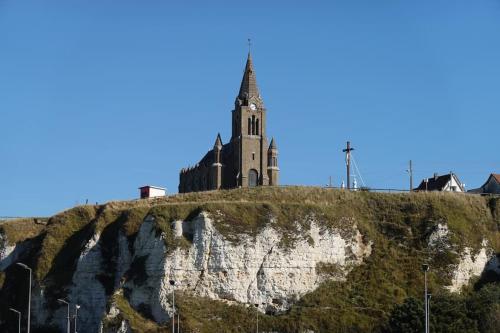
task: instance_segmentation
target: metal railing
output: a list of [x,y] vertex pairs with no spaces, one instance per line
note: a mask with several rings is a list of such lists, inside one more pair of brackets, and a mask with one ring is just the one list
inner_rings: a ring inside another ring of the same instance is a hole
[[426,192],[449,193],[454,193],[468,195],[477,195],[489,197],[500,197],[500,194],[488,193],[463,192],[443,191],[435,191],[415,190],[411,191],[408,189],[383,188],[360,187],[355,189],[351,188],[349,189],[341,187],[331,186],[326,185],[322,186],[316,185],[292,185],[286,184],[288,185],[279,185],[275,187],[284,188],[295,187],[314,188],[318,188],[327,189],[348,191],[355,192],[368,192],[391,193],[413,193],[411,192],[420,193]]

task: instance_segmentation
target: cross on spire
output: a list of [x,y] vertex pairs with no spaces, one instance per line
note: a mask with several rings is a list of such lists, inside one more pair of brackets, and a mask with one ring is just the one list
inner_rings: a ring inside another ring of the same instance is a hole
[[247,39],[248,45],[248,51],[250,54],[251,50],[251,47],[252,43],[250,38]]

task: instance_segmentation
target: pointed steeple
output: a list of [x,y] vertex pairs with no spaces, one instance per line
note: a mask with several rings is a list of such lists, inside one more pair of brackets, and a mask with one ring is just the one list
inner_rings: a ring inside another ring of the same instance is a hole
[[222,142],[221,137],[219,132],[216,139],[216,140],[214,144],[214,148],[216,148],[221,149],[222,147]]
[[256,76],[254,71],[252,58],[250,52],[249,52],[242,81],[241,84],[238,96],[239,99],[248,101],[252,97],[260,97],[256,81]]
[[274,137],[271,139],[271,142],[269,148],[270,149],[277,149],[277,146],[275,142]]

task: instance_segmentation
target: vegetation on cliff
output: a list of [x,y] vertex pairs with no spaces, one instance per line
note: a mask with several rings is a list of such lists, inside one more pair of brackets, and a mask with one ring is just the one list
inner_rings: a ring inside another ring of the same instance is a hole
[[[374,245],[371,254],[362,265],[353,269],[345,281],[327,281],[316,290],[306,295],[286,313],[261,315],[260,321],[263,331],[300,332],[307,329],[317,332],[360,332],[403,331],[398,324],[413,313],[417,319],[424,280],[419,266],[428,261],[432,268],[429,278],[430,287],[436,300],[435,306],[449,303],[465,309],[457,312],[470,332],[494,332],[480,325],[484,318],[498,318],[499,301],[481,304],[479,296],[489,292],[496,293],[498,276],[455,296],[450,295],[443,287],[451,283],[451,267],[458,262],[461,251],[467,246],[477,252],[485,239],[496,253],[500,253],[500,199],[449,193],[416,193],[394,194],[355,192],[303,187],[277,188],[272,187],[191,193],[155,199],[110,203],[98,206],[79,206],[51,217],[45,225],[27,221],[10,221],[0,225],[0,232],[10,243],[29,242],[29,248],[18,259],[34,268],[34,276],[37,284],[46,288],[48,300],[55,304],[57,297],[65,297],[80,254],[89,240],[97,233],[101,234],[103,265],[99,278],[109,296],[139,333],[141,325],[149,328],[145,331],[161,331],[160,327],[148,319],[143,309],[133,309],[122,294],[117,295],[114,284],[118,253],[116,239],[120,233],[126,236],[132,244],[145,216],[154,216],[158,233],[162,233],[168,251],[173,248],[190,246],[191,238],[173,238],[172,221],[189,221],[203,211],[213,218],[215,227],[230,241],[239,242],[242,234],[252,238],[270,222],[283,234],[281,247],[293,247],[294,242],[302,237],[312,216],[322,228],[333,228],[341,232],[348,232],[346,226],[355,223],[366,241],[372,241]],[[244,332],[253,330],[256,314],[255,310],[244,305],[233,305],[184,294],[178,298],[183,332]],[[9,306],[20,306],[25,296],[18,284],[24,273],[11,265],[1,274],[0,311],[5,319]],[[436,231],[438,224],[447,224],[451,248],[434,248],[429,246],[429,236]],[[335,275],[335,267],[317,267],[330,273]],[[127,277],[135,279],[140,272],[133,271]],[[456,314],[448,312],[441,315],[450,319]],[[435,327],[435,332],[447,332],[444,328]]]

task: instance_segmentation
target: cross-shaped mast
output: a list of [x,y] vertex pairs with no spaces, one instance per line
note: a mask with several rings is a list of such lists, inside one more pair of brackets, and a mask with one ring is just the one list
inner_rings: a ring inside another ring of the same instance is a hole
[[351,151],[355,149],[350,147],[350,141],[347,141],[347,144],[346,149],[342,149],[344,150],[342,151],[346,153],[346,159],[347,177],[347,189],[350,189],[351,185],[350,184],[350,159]]

